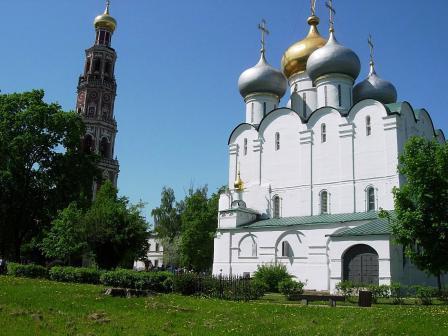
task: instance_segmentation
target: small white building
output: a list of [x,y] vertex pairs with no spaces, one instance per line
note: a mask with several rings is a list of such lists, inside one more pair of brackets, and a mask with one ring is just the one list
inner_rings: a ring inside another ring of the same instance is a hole
[[163,267],[164,263],[163,260],[163,247],[160,241],[155,233],[150,235],[148,242],[148,250],[146,258],[146,266],[144,261],[134,261],[134,269],[141,270]]
[[[397,172],[398,158],[408,137],[416,135],[444,142],[445,138],[442,131],[435,128],[426,109],[414,109],[409,102],[398,102],[395,86],[377,76],[372,56],[370,62],[370,72],[366,79],[354,86],[360,71],[360,62],[356,53],[337,42],[332,24],[328,41],[320,35],[317,28],[320,19],[313,15],[308,20],[310,30],[307,37],[288,48],[282,59],[282,72],[269,65],[265,59],[264,37],[260,60],[257,65],[243,72],[239,80],[239,88],[245,102],[245,121],[233,129],[228,140],[229,152],[229,190],[220,196],[218,230],[214,243],[213,274],[242,275],[256,271],[258,265],[266,263],[283,263],[297,279],[306,282],[306,288],[333,291],[337,283],[345,279],[363,283],[388,284],[393,280],[404,284],[419,283],[436,284],[435,280],[419,271],[404,257],[402,247],[393,244],[388,221],[378,218],[378,209],[394,210],[392,188],[402,186],[405,180]],[[290,98],[287,107],[277,106],[290,85]]]

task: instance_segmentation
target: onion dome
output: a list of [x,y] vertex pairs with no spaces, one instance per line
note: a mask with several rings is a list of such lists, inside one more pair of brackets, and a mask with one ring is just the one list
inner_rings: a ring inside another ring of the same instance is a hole
[[111,32],[115,31],[117,25],[117,21],[111,16],[110,15],[110,3],[111,2],[107,1],[106,8],[103,14],[99,15],[95,18],[94,23],[95,29],[105,29]]
[[397,100],[397,93],[396,89],[392,83],[388,81],[381,79],[376,73],[374,66],[374,63],[371,59],[370,66],[370,71],[368,77],[364,80],[356,85],[353,89],[353,97],[354,103],[358,102],[365,99],[373,99],[385,104],[395,103]]
[[255,66],[244,71],[239,78],[238,83],[240,94],[244,97],[252,93],[270,93],[275,95],[280,99],[285,94],[287,86],[286,79],[281,71],[278,70],[268,64],[265,58],[264,50],[262,50],[260,60]]
[[318,17],[313,15],[308,18],[308,23],[310,27],[308,35],[303,39],[291,45],[285,52],[282,58],[282,70],[286,77],[289,78],[294,75],[305,71],[308,58],[315,51],[325,45],[327,41],[320,34],[317,27],[320,21]]
[[334,31],[330,29],[330,36],[325,46],[316,50],[316,51],[312,53],[308,60],[306,69],[308,74],[313,81],[324,75],[332,73],[344,74],[349,76],[355,80],[359,75],[361,66],[359,58],[354,51],[339,44],[334,35]]
[[239,191],[245,190],[244,189],[244,183],[241,178],[240,173],[240,172],[238,169],[237,178],[234,183],[234,188]]

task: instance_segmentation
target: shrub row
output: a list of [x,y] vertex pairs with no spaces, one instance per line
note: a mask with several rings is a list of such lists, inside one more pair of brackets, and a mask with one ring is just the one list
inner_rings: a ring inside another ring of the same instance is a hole
[[50,269],[49,274],[50,279],[55,281],[64,282],[82,283],[95,284],[100,284],[100,277],[103,272],[99,270],[91,268],[64,267],[60,266],[55,266]]
[[48,278],[48,271],[45,267],[38,265],[31,264],[25,265],[14,263],[8,263],[7,266],[7,274],[13,276],[19,277],[36,278]]
[[390,285],[365,285],[353,283],[349,281],[342,281],[336,285],[336,288],[339,293],[347,298],[358,295],[359,290],[368,290],[372,292],[373,302],[377,302],[379,298],[385,298],[383,299],[391,298],[393,304],[403,304],[405,298],[413,297],[417,299],[419,304],[428,305],[432,304],[433,299],[437,297],[443,300],[448,300],[448,293],[445,291],[439,292],[436,288],[432,287],[418,285],[406,286],[396,282],[394,282]]
[[291,280],[292,276],[288,272],[286,266],[282,264],[265,264],[258,267],[257,271],[254,274],[254,278],[267,284],[269,292],[279,292],[279,284],[283,281],[287,280]]
[[116,269],[118,270],[105,272],[100,276],[101,283],[107,286],[125,288],[144,290],[151,290],[157,292],[169,292],[172,288],[172,273],[168,272],[140,272],[123,269]]
[[290,279],[286,279],[279,283],[279,290],[287,299],[288,300],[292,300],[296,299],[297,296],[303,294],[304,290],[304,288],[303,290],[305,284],[303,282],[297,281]]

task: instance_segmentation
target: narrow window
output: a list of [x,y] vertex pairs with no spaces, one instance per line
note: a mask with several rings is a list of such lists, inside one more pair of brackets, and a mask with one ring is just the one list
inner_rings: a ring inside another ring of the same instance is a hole
[[289,243],[287,241],[283,241],[282,244],[282,257],[290,257],[291,255],[290,251],[291,251]]
[[326,191],[322,191],[320,196],[321,208],[321,214],[327,214],[328,212],[328,192]]
[[366,119],[366,135],[369,136],[371,135],[371,120],[370,116],[367,116]]
[[158,268],[158,266],[159,260],[155,259],[157,260],[154,260],[154,267],[157,268]]
[[94,106],[89,106],[88,111],[87,117],[90,118],[91,118],[95,117],[96,111],[96,107]]
[[100,145],[100,153],[101,157],[106,158],[110,157],[109,156],[109,143],[107,139],[106,138],[102,138]]
[[273,201],[273,217],[276,218],[280,218],[280,197],[278,196],[274,196]]
[[159,252],[159,247],[160,249],[159,244],[160,243],[156,243],[155,250],[157,252]]
[[338,85],[338,102],[340,108],[342,105],[342,90],[341,85]]
[[254,103],[251,103],[251,123],[255,122],[254,121]]
[[374,211],[375,209],[375,192],[373,187],[369,187],[367,190],[367,211]]
[[247,138],[244,138],[244,149],[243,151],[244,155],[247,155],[247,150],[248,142]]
[[256,257],[257,255],[257,245],[255,241],[253,241],[252,244],[252,257]]
[[275,149],[277,152],[280,148],[280,134],[277,132],[275,135]]
[[303,102],[303,113],[305,117],[306,114],[306,107],[307,109],[306,100],[307,96],[306,98],[306,92],[304,92],[303,95],[303,100],[302,98]]
[[325,104],[323,105],[328,106],[328,102],[327,91],[327,86],[324,86],[324,92]]
[[150,253],[151,249],[151,244],[148,244],[148,250]]
[[263,116],[265,116],[267,111],[266,101],[265,103],[264,101],[263,106]]
[[321,125],[321,142],[324,143],[327,141],[326,126],[326,124],[324,123],[322,124]]

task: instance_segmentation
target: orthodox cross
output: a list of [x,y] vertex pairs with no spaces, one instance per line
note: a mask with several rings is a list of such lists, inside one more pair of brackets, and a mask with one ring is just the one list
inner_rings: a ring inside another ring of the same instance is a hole
[[258,28],[261,32],[262,36],[261,44],[262,42],[262,47],[261,52],[264,53],[265,51],[265,35],[267,35],[270,33],[268,29],[267,30],[266,22],[263,18],[261,22],[258,26]]
[[314,16],[315,16],[316,4],[316,0],[311,0],[311,15]]
[[329,19],[330,25],[330,31],[334,31],[334,17],[336,13],[336,12],[333,6],[333,0],[328,0],[326,3],[326,7],[329,9],[330,13],[330,21]]
[[110,0],[106,0],[106,13],[108,14],[110,10]]
[[369,33],[368,43],[370,51],[370,61],[373,65],[374,59],[374,44],[372,39],[372,35],[370,34]]

